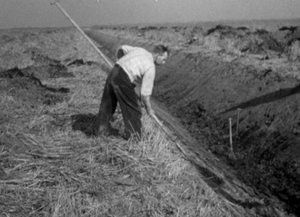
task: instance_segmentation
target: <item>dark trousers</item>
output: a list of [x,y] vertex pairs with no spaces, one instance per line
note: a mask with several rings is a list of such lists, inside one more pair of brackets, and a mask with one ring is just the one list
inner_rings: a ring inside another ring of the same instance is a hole
[[138,97],[134,90],[135,86],[130,80],[128,76],[124,70],[120,66],[116,64],[111,71],[107,78],[103,93],[99,111],[96,122],[96,131],[104,129],[110,129],[110,121],[115,111],[117,106],[117,102],[119,102],[122,113],[123,118],[125,127],[125,137],[128,138],[133,135],[140,139],[141,135],[141,118],[142,114],[140,105],[138,101]]

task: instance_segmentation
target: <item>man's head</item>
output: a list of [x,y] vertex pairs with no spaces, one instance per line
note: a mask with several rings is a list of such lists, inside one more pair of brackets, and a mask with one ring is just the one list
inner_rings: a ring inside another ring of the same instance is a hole
[[156,65],[160,65],[165,63],[167,58],[168,58],[170,52],[168,47],[167,47],[163,45],[158,45],[154,47],[153,52],[154,61]]

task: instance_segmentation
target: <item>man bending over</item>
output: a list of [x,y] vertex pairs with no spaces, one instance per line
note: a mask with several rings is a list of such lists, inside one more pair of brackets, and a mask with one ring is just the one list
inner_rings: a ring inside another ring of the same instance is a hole
[[[110,125],[110,121],[116,109],[117,102],[119,102],[125,126],[125,134],[123,138],[128,139],[132,136],[139,140],[141,139],[141,116],[142,116],[140,103],[139,102],[139,97],[145,106],[147,113],[152,117],[157,119],[151,106],[150,97],[152,93],[155,75],[155,65],[159,65],[164,64],[169,55],[169,50],[166,46],[160,45],[155,46],[152,52],[150,52],[142,48],[123,45],[117,50],[117,61],[107,78],[106,81],[98,115],[96,121],[95,130],[97,134],[108,135],[113,134],[113,130]],[[140,96],[137,95],[134,89],[137,83],[141,85]]]

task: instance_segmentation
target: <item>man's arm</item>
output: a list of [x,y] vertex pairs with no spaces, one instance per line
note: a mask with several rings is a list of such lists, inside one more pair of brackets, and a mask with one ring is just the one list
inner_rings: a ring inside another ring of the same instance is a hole
[[141,95],[141,99],[145,107],[146,111],[149,116],[153,116],[154,114],[154,110],[152,108],[150,100],[150,95],[144,96],[146,95]]
[[155,120],[158,125],[163,126],[161,121],[159,120],[155,114],[154,110],[152,108],[150,100],[150,95],[141,95],[141,97],[142,101],[145,106],[147,114],[152,118]]

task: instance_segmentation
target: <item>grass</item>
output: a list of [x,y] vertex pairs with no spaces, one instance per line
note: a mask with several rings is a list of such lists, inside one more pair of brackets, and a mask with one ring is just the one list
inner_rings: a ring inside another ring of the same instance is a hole
[[[11,141],[9,135],[16,137],[15,148],[27,149],[18,153],[9,148],[0,154],[8,153],[15,156],[8,159],[14,164],[12,168],[6,171],[15,178],[0,181],[1,201],[6,204],[2,208],[2,215],[21,216],[37,216],[41,215],[52,216],[141,216],[196,216],[203,212],[207,216],[215,216],[222,213],[223,206],[216,197],[199,178],[189,163],[182,159],[180,155],[171,143],[167,141],[161,132],[153,130],[153,124],[148,120],[143,120],[148,122],[145,131],[147,136],[139,143],[132,141],[127,142],[116,138],[88,138],[80,132],[74,132],[67,128],[63,130],[54,130],[49,136],[49,130],[46,130],[52,118],[44,115],[39,115],[29,123],[28,127],[32,129],[37,126],[40,130],[41,136],[19,132],[17,135],[12,135],[16,129],[12,129],[4,134]],[[205,203],[204,207],[199,204]]]
[[[183,158],[182,154],[176,147],[155,125],[147,116],[143,114],[144,136],[141,142],[131,141],[125,141],[117,137],[88,137],[82,132],[72,130],[72,121],[71,116],[75,114],[97,113],[106,73],[97,65],[70,66],[68,70],[74,73],[75,77],[51,79],[42,82],[46,85],[70,88],[69,96],[62,102],[52,105],[37,104],[33,107],[28,105],[18,97],[13,96],[10,91],[2,90],[0,101],[1,116],[0,133],[0,168],[5,172],[0,178],[0,216],[49,216],[53,217],[70,216],[86,217],[91,216],[220,216],[229,216],[246,215],[242,209],[222,199],[203,181],[195,168]],[[72,35],[77,41],[72,41],[61,32],[49,32],[41,38],[50,37],[46,42],[47,47],[63,39],[63,43],[69,53],[72,45],[86,47],[86,43],[80,43],[80,37]],[[122,132],[123,126],[121,115],[118,110],[114,123]],[[37,34],[30,39],[39,43],[39,35]],[[52,48],[49,55],[53,57],[56,49]],[[87,48],[88,56],[93,56]],[[85,54],[71,53],[76,56]],[[59,47],[58,52],[63,53]]]
[[[87,138],[79,132],[74,132],[67,128],[63,130],[54,130],[50,136],[47,127],[51,120],[50,116],[41,115],[30,121],[28,127],[32,129],[36,126],[41,130],[41,137],[20,132],[16,135],[19,146],[26,146],[26,150],[19,153],[14,152],[8,148],[7,152],[14,156],[14,167],[6,171],[17,178],[1,181],[0,191],[2,196],[1,201],[6,204],[2,208],[2,214],[16,216],[37,216],[41,215],[52,216],[164,216],[197,216],[202,212],[207,216],[217,216],[222,213],[223,205],[204,183],[200,181],[192,167],[187,163],[167,140],[161,132],[153,130],[154,126],[149,120],[143,120],[148,122],[145,131],[147,136],[140,142],[131,141],[127,142],[116,138]],[[200,206],[203,202],[206,206]],[[12,134],[7,132],[6,136]]]

